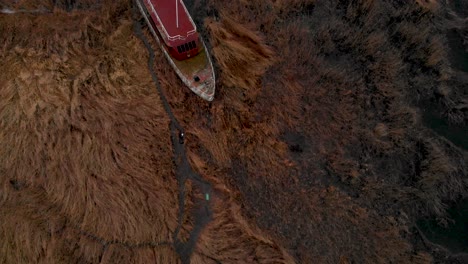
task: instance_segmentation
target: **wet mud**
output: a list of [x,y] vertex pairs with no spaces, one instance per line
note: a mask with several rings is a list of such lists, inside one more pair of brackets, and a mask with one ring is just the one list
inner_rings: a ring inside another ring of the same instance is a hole
[[132,4],[132,15],[135,33],[144,43],[149,53],[148,65],[152,78],[162,102],[165,110],[170,119],[170,125],[171,139],[173,147],[174,155],[173,159],[175,163],[176,169],[175,173],[178,181],[179,195],[179,202],[178,225],[173,235],[174,247],[180,258],[183,263],[190,263],[190,258],[200,233],[204,227],[210,220],[212,213],[210,207],[209,198],[202,200],[198,200],[198,207],[195,211],[195,219],[187,241],[180,241],[178,236],[183,223],[184,214],[188,214],[185,205],[186,194],[185,183],[189,179],[195,186],[199,188],[206,197],[210,197],[212,194],[211,184],[201,178],[201,176],[194,172],[188,161],[184,145],[183,137],[184,131],[175,117],[166,99],[160,83],[154,70],[154,63],[155,57],[153,49],[151,45],[143,34],[142,26],[138,20],[139,15],[137,10],[136,3]]

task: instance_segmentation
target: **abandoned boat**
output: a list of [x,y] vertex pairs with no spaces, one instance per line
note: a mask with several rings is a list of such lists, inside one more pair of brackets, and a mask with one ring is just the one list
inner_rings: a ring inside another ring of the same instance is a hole
[[166,57],[182,81],[187,86],[196,94],[208,101],[213,101],[215,92],[215,78],[214,71],[211,59],[203,39],[199,36],[196,26],[182,0],[135,0],[151,32],[157,41]]

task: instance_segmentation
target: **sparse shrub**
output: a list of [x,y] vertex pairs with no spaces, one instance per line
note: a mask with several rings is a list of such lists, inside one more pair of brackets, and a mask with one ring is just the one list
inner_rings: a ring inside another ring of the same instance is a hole
[[385,124],[381,123],[380,123],[375,127],[374,132],[378,137],[384,137],[388,135],[388,128]]

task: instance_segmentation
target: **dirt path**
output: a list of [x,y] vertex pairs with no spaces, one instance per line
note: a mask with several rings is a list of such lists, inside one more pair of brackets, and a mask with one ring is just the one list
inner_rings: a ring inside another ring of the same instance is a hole
[[154,70],[154,64],[155,56],[154,51],[148,40],[143,33],[141,24],[138,20],[138,12],[135,4],[133,1],[132,14],[134,25],[134,32],[143,42],[149,53],[148,68],[152,77],[165,110],[170,119],[170,125],[171,137],[174,153],[174,160],[176,168],[176,176],[178,181],[179,195],[179,206],[178,225],[173,235],[173,245],[181,259],[182,263],[190,263],[190,257],[194,249],[197,240],[201,232],[205,226],[211,219],[212,214],[209,200],[201,200],[195,205],[196,209],[194,216],[194,222],[192,231],[190,232],[189,239],[185,242],[180,241],[178,237],[186,211],[185,206],[185,184],[187,180],[191,180],[193,185],[201,190],[204,195],[211,196],[212,192],[212,187],[210,183],[202,179],[202,177],[194,171],[188,161],[184,144],[179,139],[180,133],[184,133],[184,129],[180,125],[173,113],[171,108],[165,96],[157,75]]

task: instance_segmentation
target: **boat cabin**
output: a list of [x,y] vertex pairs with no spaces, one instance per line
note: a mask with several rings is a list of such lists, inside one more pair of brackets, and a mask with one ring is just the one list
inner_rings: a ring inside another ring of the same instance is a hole
[[190,58],[198,54],[200,47],[199,39],[195,24],[189,14],[182,0],[142,0],[148,14],[152,21],[152,26],[157,28],[157,30],[171,56],[178,60],[182,60]]

